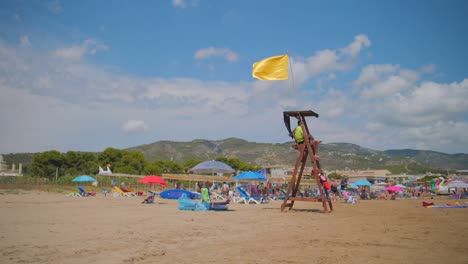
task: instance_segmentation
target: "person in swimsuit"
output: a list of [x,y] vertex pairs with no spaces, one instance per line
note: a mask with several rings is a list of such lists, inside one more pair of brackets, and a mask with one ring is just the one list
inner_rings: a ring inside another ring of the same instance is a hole
[[333,200],[336,201],[339,199],[338,184],[339,183],[335,180],[333,180],[331,186],[331,191],[333,194]]

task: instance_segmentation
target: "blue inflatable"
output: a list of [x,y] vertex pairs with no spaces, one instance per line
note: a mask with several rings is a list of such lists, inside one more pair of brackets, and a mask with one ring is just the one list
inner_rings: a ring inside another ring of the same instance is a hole
[[189,199],[186,194],[182,194],[178,201],[179,204],[178,209],[181,210],[203,211],[210,210],[226,210],[228,209],[226,204],[213,204],[213,205],[208,202],[197,202]]
[[169,189],[171,190],[166,190],[160,193],[160,197],[166,199],[178,199],[183,195],[181,194],[186,194],[187,198],[192,199],[200,199],[201,197],[202,196],[198,193],[185,190],[181,189]]

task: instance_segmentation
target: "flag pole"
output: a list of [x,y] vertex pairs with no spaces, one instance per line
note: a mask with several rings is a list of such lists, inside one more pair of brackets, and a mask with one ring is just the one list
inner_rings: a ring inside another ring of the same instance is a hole
[[289,57],[289,53],[287,50],[286,54],[288,55],[288,61],[291,74],[291,83],[290,83],[292,86],[293,91],[295,87],[294,78],[292,65],[291,58],[289,58],[290,56]]

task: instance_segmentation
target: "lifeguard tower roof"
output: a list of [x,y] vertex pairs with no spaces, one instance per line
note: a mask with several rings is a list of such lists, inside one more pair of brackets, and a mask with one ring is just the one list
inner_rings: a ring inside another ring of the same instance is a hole
[[315,111],[309,110],[305,110],[303,111],[287,111],[283,112],[284,114],[284,116],[294,117],[298,118],[300,116],[306,117],[307,116],[315,116],[317,119],[319,116],[319,114],[314,112]]

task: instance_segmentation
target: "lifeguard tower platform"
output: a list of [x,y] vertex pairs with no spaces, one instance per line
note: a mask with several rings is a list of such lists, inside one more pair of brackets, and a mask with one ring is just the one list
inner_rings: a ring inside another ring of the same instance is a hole
[[[320,144],[320,140],[314,139],[310,132],[307,124],[306,117],[319,117],[319,115],[311,110],[304,111],[287,111],[283,113],[284,122],[290,136],[294,139],[294,134],[291,128],[290,120],[292,116],[294,118],[301,122],[302,132],[303,130],[304,143],[300,144],[294,144],[293,148],[298,150],[298,155],[294,169],[285,198],[281,206],[281,210],[285,211],[287,207],[289,210],[293,208],[295,201],[314,202],[321,202],[325,213],[327,213],[333,210],[333,206],[327,189],[323,185],[323,181],[319,180],[322,173],[323,173],[320,166],[320,159],[318,153],[318,145]],[[315,178],[319,191],[319,197],[312,198],[308,197],[297,197],[297,195],[304,170],[304,169],[309,157],[312,164],[312,171],[310,175]]]

